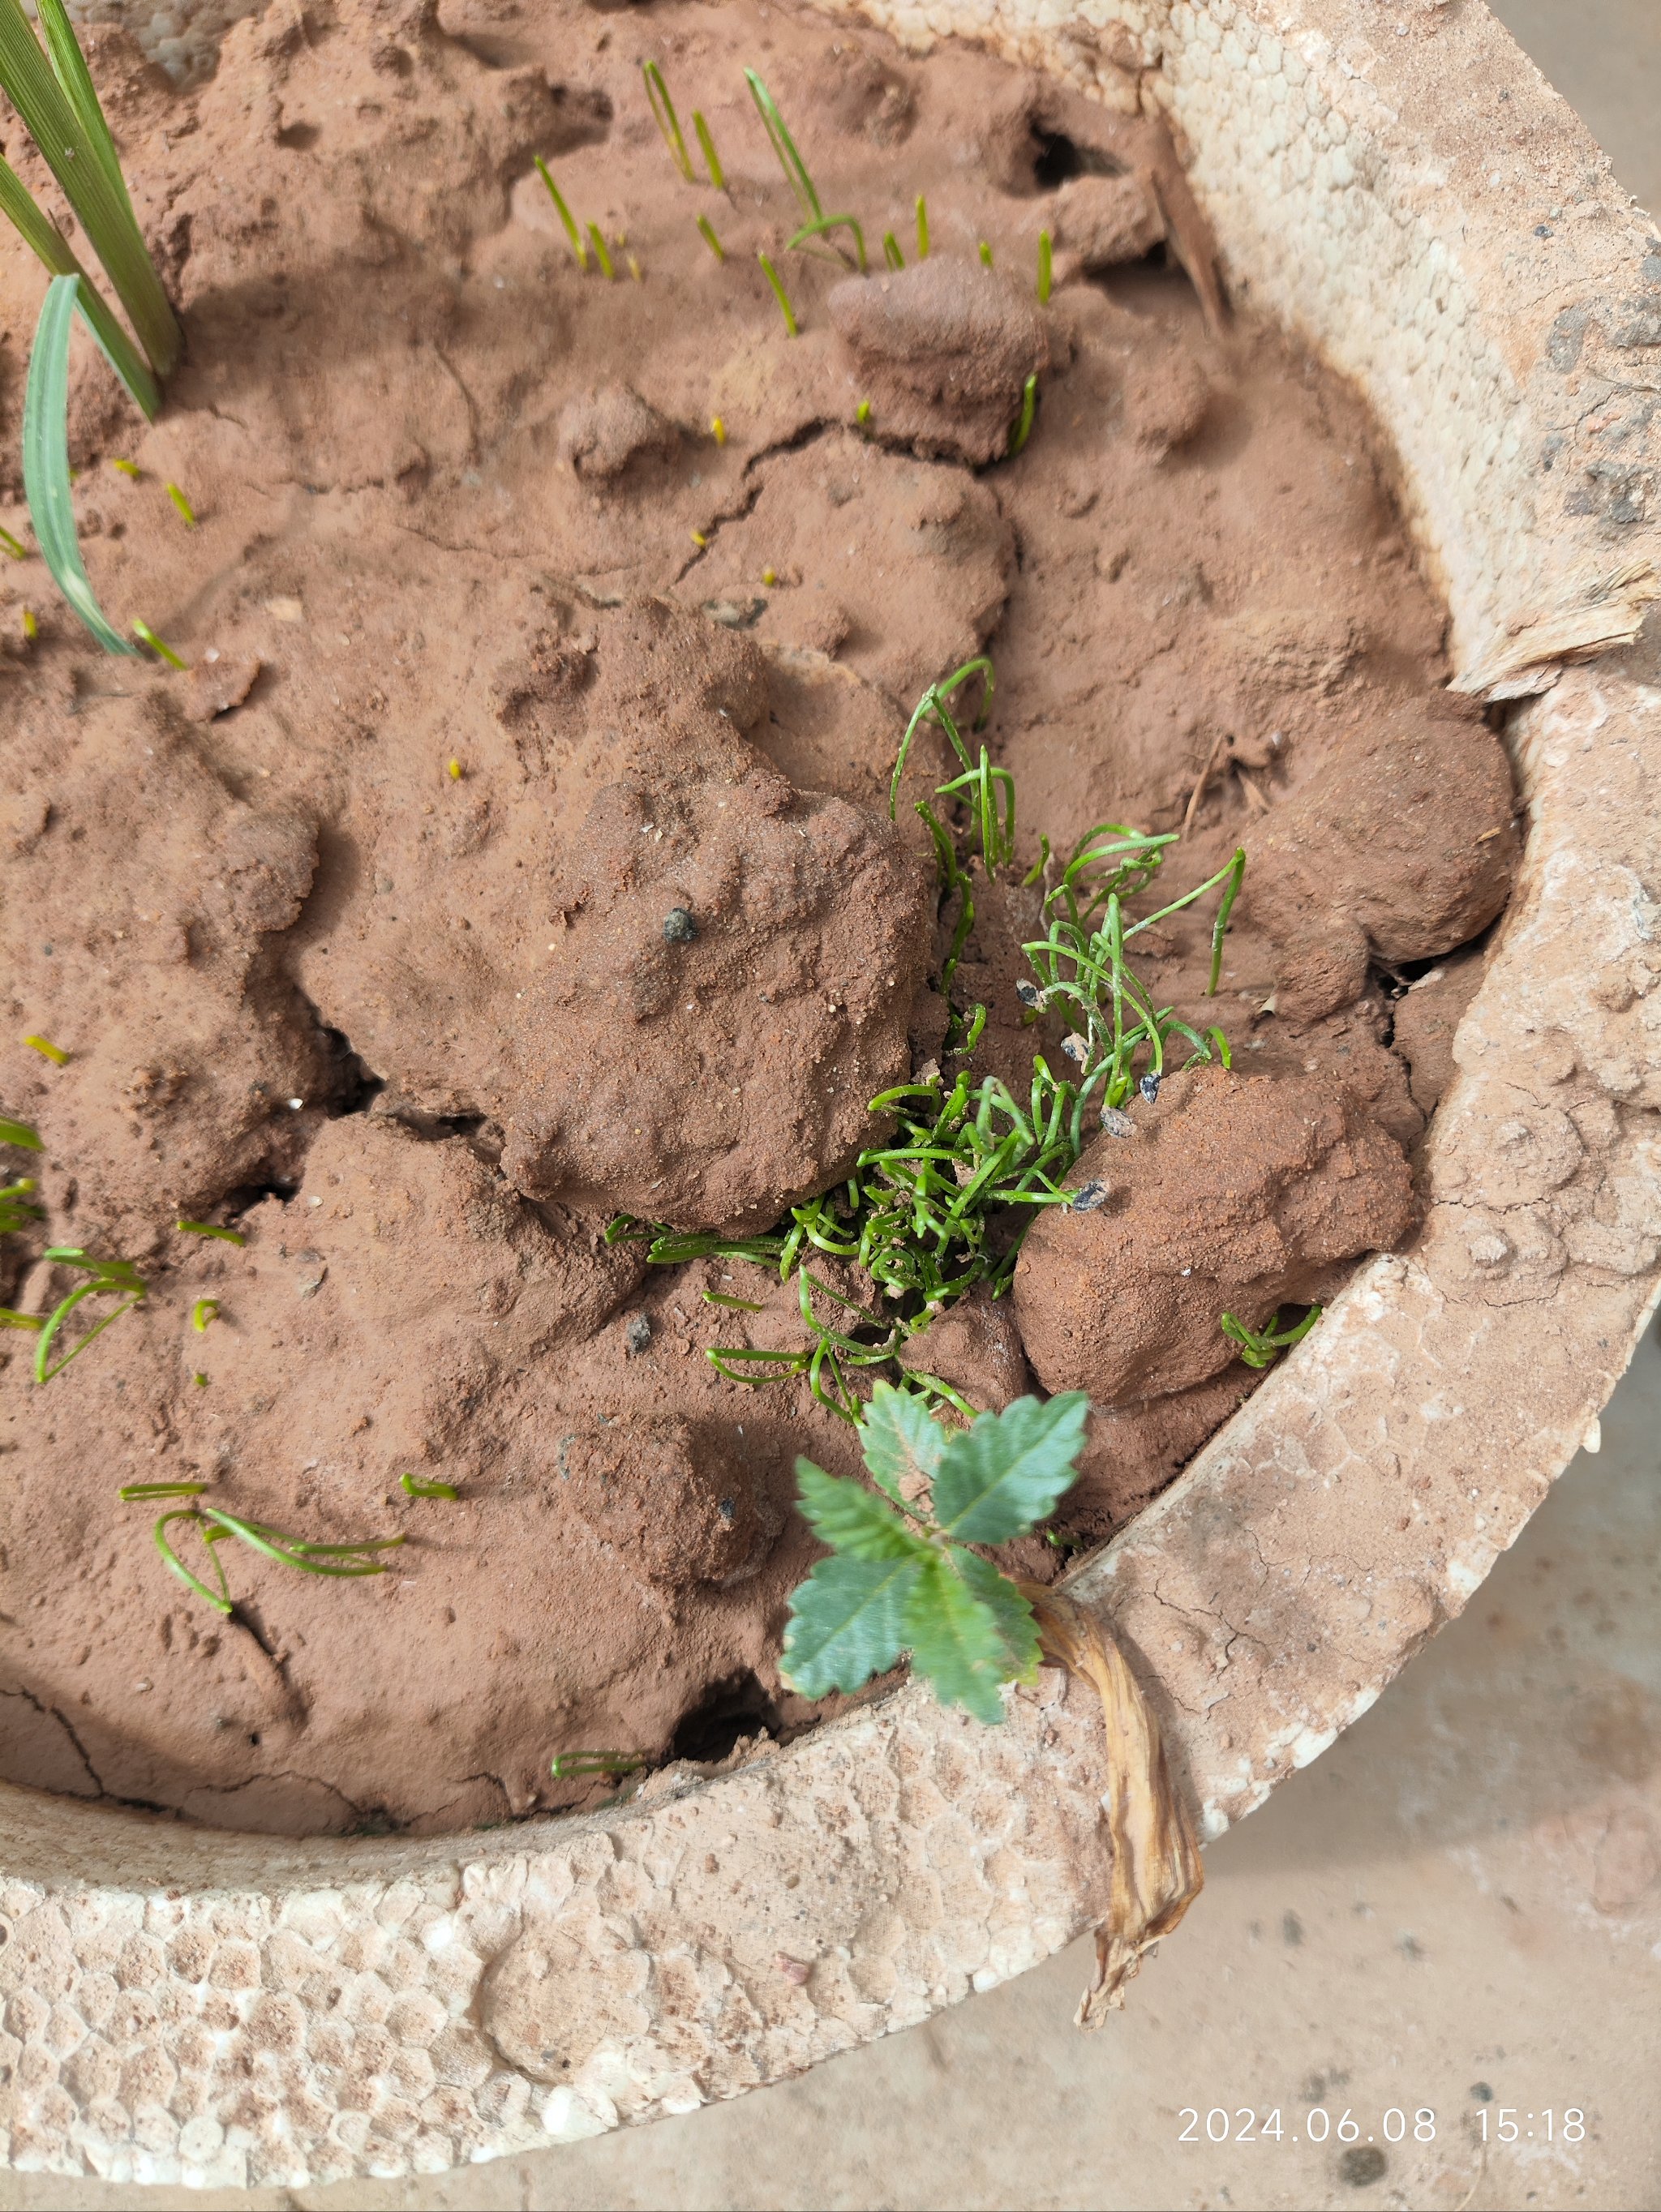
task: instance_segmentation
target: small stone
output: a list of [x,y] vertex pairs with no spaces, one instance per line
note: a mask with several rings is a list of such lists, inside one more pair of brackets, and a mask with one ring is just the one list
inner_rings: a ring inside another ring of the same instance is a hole
[[695,940],[699,933],[696,921],[689,910],[683,907],[675,907],[666,915],[662,926],[662,933],[666,942],[679,945],[688,944]]
[[1017,995],[1023,1004],[1030,1008],[1035,1008],[1038,1006],[1040,995],[1037,988],[1028,981],[1017,981],[1015,988]]
[[1099,1180],[1092,1180],[1080,1186],[1072,1195],[1070,1202],[1072,1212],[1088,1212],[1098,1209],[1105,1203],[1110,1194],[1108,1183]]
[[184,688],[184,710],[186,719],[196,723],[208,722],[244,703],[262,670],[262,662],[255,656],[226,659],[212,653],[192,665]]
[[1142,1098],[1150,1104],[1157,1101],[1159,1092],[1161,1079],[1158,1073],[1150,1073],[1143,1075],[1140,1079],[1138,1087]]
[[1135,1133],[1135,1124],[1130,1116],[1119,1109],[1113,1107],[1104,1107],[1100,1118],[1100,1125],[1103,1132],[1120,1139],[1129,1139]]
[[1368,2187],[1383,2179],[1388,2166],[1387,2154],[1375,2143],[1353,2145],[1342,2154],[1338,2163],[1340,2179],[1348,2185],[1357,2189]]
[[644,1352],[652,1343],[654,1332],[650,1318],[643,1313],[637,1313],[630,1316],[625,1325],[624,1334],[626,1355],[633,1356]]

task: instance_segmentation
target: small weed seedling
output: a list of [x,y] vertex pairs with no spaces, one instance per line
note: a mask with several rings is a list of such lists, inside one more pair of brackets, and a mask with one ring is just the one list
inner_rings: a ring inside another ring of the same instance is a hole
[[164,487],[171,501],[187,528],[193,529],[197,527],[197,518],[192,504],[180,487],[170,482]]
[[797,1475],[802,1514],[830,1551],[794,1594],[782,1665],[788,1680],[807,1697],[856,1690],[910,1654],[913,1671],[928,1680],[944,1703],[961,1705],[983,1723],[1003,1718],[1002,1685],[1035,1679],[1040,1637],[1030,1604],[1011,1582],[970,1546],[1005,1543],[1044,1521],[1075,1478],[1074,1460],[1083,1441],[1089,1401],[1077,1391],[1043,1402],[1026,1396],[997,1413],[983,1413],[967,1431],[947,1431],[917,1397],[879,1382],[860,1425],[865,1464],[883,1496],[798,1458]]
[[192,1316],[192,1328],[197,1334],[204,1334],[213,1321],[217,1318],[220,1310],[219,1301],[210,1297],[204,1297],[194,1302]]
[[244,1247],[246,1243],[246,1234],[236,1230],[216,1224],[179,1218],[175,1223],[175,1231],[206,1238],[226,1242],[238,1247]]
[[710,183],[715,190],[724,191],[726,188],[724,169],[717,153],[706,119],[701,112],[694,110],[692,118],[695,132],[705,161]]
[[182,672],[187,669],[187,664],[148,623],[139,618],[134,618],[131,627],[134,635],[160,659],[172,668]]
[[608,282],[615,281],[615,268],[598,224],[591,221],[587,226],[589,243],[600,272]]
[[38,1132],[30,1125],[20,1121],[0,1116],[0,1144],[20,1149],[38,1152],[43,1150],[42,1142]]
[[978,250],[980,261],[984,268],[990,270],[994,265],[994,257],[992,246],[987,240],[982,240],[979,243]]
[[1021,408],[1017,422],[1012,428],[1008,447],[1008,456],[1012,459],[1022,451],[1030,436],[1035,417],[1037,380],[1035,373],[1028,375],[1024,385]]
[[885,264],[891,270],[897,271],[904,267],[904,256],[894,233],[891,229],[884,234],[883,243]]
[[799,335],[798,321],[787,293],[771,260],[764,252],[757,251],[757,260],[774,294],[785,323],[788,337],[794,338]]
[[672,101],[659,64],[655,59],[642,64],[642,75],[653,114],[676,167],[687,182],[696,182],[695,173]]
[[918,195],[916,203],[916,223],[917,255],[920,261],[928,258],[930,247],[930,231],[925,196]]
[[[144,1297],[147,1286],[131,1262],[121,1259],[103,1260],[91,1257],[82,1248],[48,1246],[44,1259],[88,1276],[88,1279],[67,1295],[37,1327],[33,1365],[36,1382],[44,1384],[54,1377],[109,1327]],[[54,1361],[51,1358],[52,1346],[71,1314],[88,1298],[113,1296],[119,1303],[96,1323],[68,1351]]]
[[[304,1572],[332,1578],[359,1578],[386,1572],[386,1563],[372,1556],[406,1542],[404,1534],[336,1544],[313,1543],[214,1506],[193,1503],[165,1511],[155,1523],[152,1538],[165,1564],[185,1584],[222,1615],[230,1616],[235,1605],[216,1547],[233,1536],[264,1556]],[[199,1532],[218,1588],[210,1588],[183,1563],[167,1536],[170,1526],[186,1522]],[[124,1486],[119,1494],[123,1503],[199,1498],[205,1485],[186,1482]]]
[[727,258],[725,252],[711,223],[707,216],[701,215],[697,218],[697,227],[707,245],[718,263],[724,263]]
[[1318,1304],[1311,1308],[1301,1322],[1281,1330],[1279,1310],[1270,1316],[1262,1331],[1254,1330],[1228,1312],[1221,1316],[1221,1330],[1238,1348],[1238,1356],[1244,1364],[1258,1370],[1270,1365],[1281,1352],[1302,1341],[1320,1319],[1323,1309]]
[[534,157],[535,165],[567,235],[580,269],[586,272],[588,265],[587,252],[576,221],[555,182],[545,161],[538,155]]
[[823,220],[824,211],[812,180],[766,86],[753,69],[744,71],[755,104],[779,162],[809,224]]

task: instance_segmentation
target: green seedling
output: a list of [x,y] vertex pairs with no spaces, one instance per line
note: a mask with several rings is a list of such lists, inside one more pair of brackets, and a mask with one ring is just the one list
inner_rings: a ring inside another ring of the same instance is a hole
[[1261,1331],[1254,1330],[1229,1313],[1222,1315],[1220,1326],[1225,1335],[1238,1346],[1238,1357],[1249,1366],[1260,1370],[1270,1365],[1281,1352],[1303,1340],[1320,1319],[1323,1309],[1318,1305],[1311,1307],[1301,1321],[1282,1331],[1278,1308]]
[[590,222],[587,226],[589,242],[600,272],[608,282],[615,281],[615,269],[599,227],[595,222]]
[[140,618],[134,618],[131,624],[133,634],[163,661],[176,671],[186,672],[188,665],[182,658],[161,639],[149,625]]
[[[1008,1291],[1027,1227],[1043,1206],[1088,1211],[1105,1195],[1099,1184],[1068,1187],[1074,1166],[1103,1118],[1134,1090],[1156,1098],[1173,1037],[1193,1048],[1183,1065],[1231,1056],[1220,1028],[1200,1034],[1154,1000],[1125,959],[1125,943],[1147,927],[1219,891],[1209,989],[1215,994],[1224,934],[1245,862],[1243,851],[1203,883],[1140,921],[1125,921],[1123,898],[1151,882],[1175,836],[1104,825],[1082,840],[1041,908],[1050,933],[1024,948],[1037,981],[1016,987],[1032,1015],[1059,1003],[1076,1024],[1063,1048],[1077,1073],[1061,1075],[1035,1054],[1030,1087],[1019,1096],[995,1075],[972,1081],[969,1065],[986,1025],[985,1007],[959,1008],[952,994],[955,971],[973,926],[975,871],[991,878],[1013,857],[1016,808],[1013,780],[981,748],[972,756],[955,703],[966,687],[979,684],[978,729],[991,710],[992,665],[977,657],[925,692],[902,740],[890,789],[895,811],[908,753],[924,724],[940,726],[963,769],[933,796],[967,810],[969,857],[929,801],[916,803],[935,848],[943,910],[956,901],[957,917],[938,980],[949,1012],[945,1048],[962,1063],[952,1081],[934,1073],[873,1097],[871,1111],[893,1119],[891,1134],[861,1151],[845,1182],[798,1206],[769,1235],[743,1238],[674,1231],[618,1216],[606,1229],[607,1242],[642,1238],[655,1266],[715,1258],[762,1267],[795,1284],[805,1340],[795,1350],[725,1344],[705,1355],[727,1379],[756,1387],[800,1377],[820,1403],[854,1424],[861,1417],[861,1382],[873,1379],[931,1320],[980,1285],[995,1298]],[[874,1311],[812,1272],[820,1257],[863,1269],[875,1285]],[[966,1410],[959,1394],[926,1373],[908,1369],[905,1385],[914,1395]],[[1047,840],[1028,882],[1036,882],[1051,865]]]
[[32,610],[26,606],[22,609],[21,622],[22,633],[26,640],[33,642],[39,636],[39,623]]
[[197,518],[192,505],[183,490],[176,484],[170,482],[165,487],[168,496],[187,528],[193,529],[197,526]]
[[135,482],[140,480],[142,472],[138,465],[129,459],[117,458],[112,459],[109,465],[113,471]]
[[1037,295],[1040,305],[1047,304],[1051,295],[1053,271],[1052,238],[1048,229],[1041,231],[1038,239]]
[[192,1315],[192,1328],[197,1334],[204,1334],[213,1321],[216,1319],[220,1311],[220,1302],[210,1296],[198,1299],[193,1304]]
[[930,248],[930,231],[925,196],[918,195],[916,203],[916,222],[917,255],[920,260],[928,258]]
[[0,1188],[0,1235],[16,1233],[30,1222],[44,1218],[44,1209],[33,1202],[33,1194],[37,1188],[36,1179],[24,1176]]
[[586,272],[588,265],[587,252],[576,221],[555,182],[545,161],[538,155],[534,158],[535,164],[568,237],[580,269]]
[[994,258],[993,249],[988,241],[982,240],[979,243],[979,258],[983,266],[989,270],[994,266]]
[[[147,1286],[131,1262],[121,1259],[102,1260],[91,1257],[81,1248],[48,1246],[44,1255],[47,1261],[87,1275],[88,1279],[63,1298],[46,1318],[36,1337],[33,1372],[38,1384],[49,1382],[90,1345],[94,1340],[145,1297]],[[52,1344],[72,1313],[88,1298],[113,1296],[120,1302],[70,1349],[54,1362],[50,1358]]]
[[[787,250],[810,250],[806,242],[815,238],[826,236],[842,228],[851,231],[855,240],[858,273],[866,274],[867,262],[861,226],[850,213],[820,216],[802,226],[787,242]],[[833,249],[833,258],[843,266],[847,266],[847,257],[838,249]]]
[[855,416],[856,426],[862,430],[868,426],[871,415],[871,404],[868,398],[863,398],[856,404]]
[[701,215],[697,218],[697,227],[718,263],[724,263],[727,257],[711,223],[707,216]]
[[904,254],[891,229],[884,234],[883,245],[885,262],[890,270],[897,271],[904,267]]
[[1035,417],[1037,380],[1034,372],[1027,376],[1024,386],[1020,411],[1016,423],[1013,426],[1008,446],[1008,456],[1013,458],[1022,451],[1030,436]]
[[43,1149],[42,1141],[38,1132],[32,1126],[21,1121],[0,1116],[0,1145],[8,1145],[21,1149],[38,1152]]
[[0,548],[13,560],[21,562],[27,558],[27,550],[21,543],[3,528],[0,526]]
[[724,420],[721,416],[717,415],[711,418],[711,434],[718,447],[724,447],[727,441],[727,433]]
[[556,1755],[551,1761],[551,1776],[557,1781],[597,1775],[611,1776],[639,1771],[648,1764],[645,1753],[627,1753],[593,1751]]
[[176,1218],[175,1231],[225,1242],[238,1247],[245,1246],[246,1243],[246,1234],[234,1229],[186,1218]]
[[405,1494],[412,1498],[438,1498],[454,1501],[459,1495],[454,1486],[441,1481],[424,1480],[406,1471],[400,1476],[400,1485]]
[[37,1035],[27,1035],[23,1039],[24,1044],[59,1066],[68,1063],[70,1055],[43,1036]]
[[44,1316],[28,1315],[6,1307],[0,1307],[0,1329],[17,1329],[37,1332],[43,1325]]
[[[386,1573],[386,1565],[371,1555],[404,1545],[404,1534],[338,1544],[315,1543],[214,1506],[192,1504],[164,1512],[154,1525],[153,1540],[168,1569],[222,1615],[230,1616],[235,1606],[216,1547],[233,1536],[265,1557],[301,1571],[332,1578],[358,1578]],[[191,1524],[201,1535],[218,1588],[210,1588],[184,1564],[167,1537],[170,1526],[182,1522]],[[128,1485],[119,1492],[123,1503],[199,1497],[206,1486],[197,1483]]]
[[726,191],[726,182],[723,167],[719,159],[709,127],[702,112],[694,110],[692,118],[695,132],[705,161],[711,185],[718,191]]
[[[40,311],[25,386],[22,451],[25,489],[35,537],[55,583],[85,628],[108,653],[130,656],[137,651],[112,625],[94,593],[81,556],[74,514],[67,435],[68,386],[70,335],[76,313],[85,308],[86,298],[79,276],[62,275],[52,278]],[[0,0],[0,27],[15,1]]]
[[772,263],[765,252],[758,251],[757,258],[777,301],[789,337],[794,338],[799,334],[799,325],[789,299]]
[[917,1397],[879,1382],[859,1426],[866,1466],[881,1496],[854,1480],[831,1476],[803,1457],[796,1462],[800,1510],[830,1551],[793,1595],[781,1666],[788,1681],[806,1696],[856,1690],[910,1655],[913,1672],[928,1681],[943,1703],[960,1705],[985,1723],[1003,1718],[1002,1686],[1035,1679],[1041,1650],[1030,1602],[999,1570],[969,1546],[1004,1543],[1046,1519],[1075,1478],[1074,1461],[1083,1442],[1089,1400],[1076,1391],[1043,1402],[1025,1396],[997,1413],[983,1413],[968,1430],[946,1431]]
[[759,1303],[705,1289],[701,1294],[704,1302],[721,1308],[752,1313],[764,1311],[764,1307]]
[[642,64],[642,74],[654,116],[674,162],[686,181],[696,182],[695,174],[674,107],[659,64],[654,59]]
[[779,162],[808,222],[819,222],[824,213],[818,196],[794,141],[767,88],[755,70],[746,69],[745,74],[754,101]]

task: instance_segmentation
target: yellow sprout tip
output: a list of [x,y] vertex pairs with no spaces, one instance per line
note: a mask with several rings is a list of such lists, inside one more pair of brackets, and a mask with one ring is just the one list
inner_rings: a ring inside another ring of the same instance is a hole
[[125,459],[113,459],[110,464],[113,469],[131,480],[137,481],[142,472],[137,465]]
[[24,1036],[24,1043],[59,1066],[67,1063],[70,1054],[43,1036],[35,1034]]
[[711,419],[711,432],[718,446],[723,446],[727,441],[727,434],[723,418],[718,415]]
[[452,757],[447,763],[447,774],[452,780],[461,780],[464,772],[460,760]]
[[770,568],[763,572],[762,580],[764,586],[771,587],[777,584],[777,575],[776,571]]
[[706,548],[709,542],[707,535],[693,528],[690,532],[692,541],[701,549]]
[[25,607],[22,611],[21,622],[23,634],[26,639],[32,641],[39,636],[39,623],[32,610]]
[[168,495],[187,528],[197,527],[197,519],[191,503],[183,491],[175,483],[168,483],[166,488]]

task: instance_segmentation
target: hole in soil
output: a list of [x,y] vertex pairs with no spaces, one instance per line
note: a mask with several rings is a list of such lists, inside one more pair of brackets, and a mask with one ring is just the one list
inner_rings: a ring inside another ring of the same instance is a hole
[[277,142],[280,146],[291,150],[307,150],[317,143],[321,135],[320,127],[309,123],[298,122],[283,126],[277,133]]
[[1036,190],[1050,191],[1082,174],[1102,172],[1104,164],[1062,133],[1047,131],[1035,125],[1032,133],[1034,143],[1033,176]]
[[683,1716],[672,1740],[668,1758],[709,1764],[725,1759],[742,1739],[754,1736],[762,1727],[776,1737],[780,1728],[780,1716],[776,1702],[751,1669],[709,1686],[698,1704]]
[[338,1116],[366,1112],[385,1087],[385,1081],[369,1069],[343,1032],[323,1024],[323,1035],[329,1050],[333,1077],[333,1110]]
[[267,1199],[274,1198],[284,1205],[291,1200],[299,1187],[297,1178],[276,1177],[264,1182],[254,1182],[235,1186],[226,1193],[220,1204],[228,1222],[234,1224],[241,1216]]

